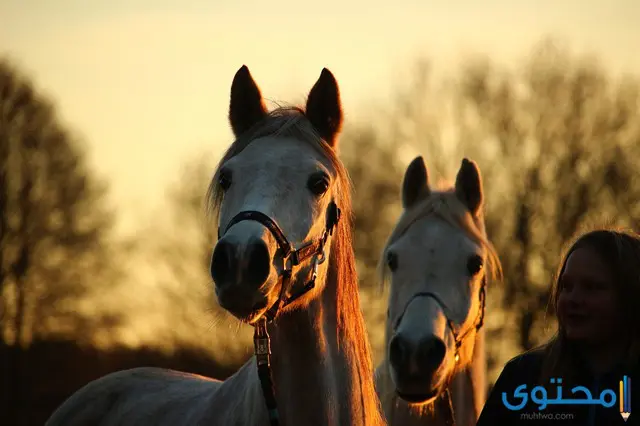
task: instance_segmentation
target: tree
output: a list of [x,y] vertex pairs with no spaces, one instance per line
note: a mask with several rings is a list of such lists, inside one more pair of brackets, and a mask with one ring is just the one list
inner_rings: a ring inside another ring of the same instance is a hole
[[32,84],[4,59],[0,64],[0,230],[0,286],[2,297],[2,329],[5,340],[24,346],[35,336],[87,327],[87,319],[77,320],[72,302],[99,286],[107,273],[112,272],[111,257],[108,242],[113,223],[113,214],[105,204],[106,185],[93,176],[87,165],[80,145],[59,122],[52,105],[36,92]]
[[[88,339],[98,324],[111,325],[117,319],[98,315],[83,317],[78,311],[79,302],[90,293],[97,291],[114,277],[108,238],[113,222],[112,212],[104,204],[105,185],[92,175],[85,162],[84,154],[79,144],[59,122],[52,105],[40,95],[29,81],[6,60],[0,61],[0,340],[10,346],[2,373],[3,383],[19,401],[22,366],[21,354],[33,339],[47,336],[69,334],[80,340]],[[9,403],[6,410],[16,408]]]

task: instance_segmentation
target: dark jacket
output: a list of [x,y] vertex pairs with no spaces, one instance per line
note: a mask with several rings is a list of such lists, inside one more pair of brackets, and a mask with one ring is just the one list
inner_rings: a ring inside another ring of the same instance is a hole
[[[591,392],[593,399],[599,399],[601,392],[606,389],[611,389],[616,395],[615,404],[609,408],[599,405],[581,405],[549,404],[544,409],[539,410],[540,403],[532,402],[532,389],[539,385],[545,387],[548,399],[556,399],[558,384],[542,383],[540,377],[544,354],[542,350],[534,350],[513,358],[505,366],[494,386],[480,415],[477,426],[558,425],[603,426],[640,426],[640,378],[638,367],[630,371],[617,370],[598,378],[590,374],[585,364],[577,360],[574,365],[577,369],[579,378],[571,383],[562,384],[562,398],[585,399],[584,394],[577,392],[573,396],[571,390],[578,385],[584,386]],[[620,413],[619,398],[620,400],[619,383],[625,373],[638,390],[631,386],[631,414],[625,423]],[[517,387],[524,384],[528,385],[519,395],[527,394],[527,404],[520,409],[512,411],[503,404],[503,392],[506,393],[507,402],[513,406],[518,406],[524,399],[513,394]],[[539,399],[543,392],[539,390],[535,392]]]

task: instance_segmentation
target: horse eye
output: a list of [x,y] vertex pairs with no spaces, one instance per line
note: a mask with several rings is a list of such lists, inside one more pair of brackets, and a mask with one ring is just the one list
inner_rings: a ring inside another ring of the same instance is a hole
[[312,175],[309,179],[307,185],[309,189],[314,195],[319,196],[323,194],[328,190],[330,181],[328,176],[325,173],[321,172]]
[[468,259],[467,266],[468,271],[470,276],[474,276],[482,270],[483,266],[483,260],[481,256],[477,255],[473,255]]
[[398,268],[398,258],[396,253],[392,252],[388,252],[387,255],[387,264],[390,270],[393,272]]
[[222,170],[220,173],[218,178],[218,182],[223,191],[227,191],[230,187],[232,183],[232,176],[231,172],[226,170]]

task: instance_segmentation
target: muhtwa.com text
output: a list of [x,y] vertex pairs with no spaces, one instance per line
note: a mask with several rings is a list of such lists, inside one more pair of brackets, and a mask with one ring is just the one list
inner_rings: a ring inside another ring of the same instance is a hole
[[530,412],[520,413],[520,420],[539,420],[544,421],[555,420],[562,421],[571,420],[574,418],[574,414],[570,413],[552,413]]

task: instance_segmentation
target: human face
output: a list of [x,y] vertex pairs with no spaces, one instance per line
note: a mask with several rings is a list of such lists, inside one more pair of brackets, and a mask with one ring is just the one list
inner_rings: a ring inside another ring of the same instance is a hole
[[612,274],[610,268],[596,251],[588,247],[584,247],[574,250],[568,258],[563,272],[560,278],[560,292],[558,300],[557,313],[561,328],[569,340],[590,344],[601,344],[615,337],[620,324],[620,316],[616,291]]

